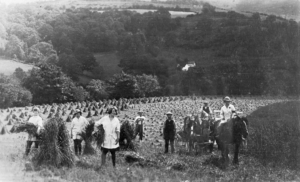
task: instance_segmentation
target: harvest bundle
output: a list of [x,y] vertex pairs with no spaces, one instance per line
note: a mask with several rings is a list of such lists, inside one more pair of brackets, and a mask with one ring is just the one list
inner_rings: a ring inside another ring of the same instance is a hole
[[[122,123],[120,130],[120,147],[123,149],[127,149],[134,150],[135,152],[136,148],[136,147],[133,142],[134,136],[134,130],[132,126],[130,125],[129,121],[126,120],[124,123]],[[125,141],[126,139],[126,143]]]
[[93,135],[98,148],[101,148],[101,146],[104,140],[104,136],[105,132],[102,124],[98,126],[97,125],[97,130]]
[[45,130],[42,132],[41,137],[41,141],[40,148],[37,153],[33,158],[33,160],[34,164],[39,165],[43,164],[48,165],[57,166],[55,167],[66,166],[71,167],[74,163],[74,157],[72,152],[70,149],[70,144],[68,138],[68,133],[65,124],[61,118],[52,118],[48,120],[47,120],[44,125]]
[[36,127],[33,123],[25,122],[26,123],[21,123],[15,126],[14,128],[16,129],[13,131],[17,133],[22,132],[27,132],[29,134],[36,136],[37,134],[37,125]]
[[94,154],[96,152],[94,148],[92,147],[91,143],[93,138],[92,135],[92,131],[93,133],[95,123],[94,120],[90,120],[88,126],[87,124],[83,130],[81,135],[83,139],[85,142],[85,147],[83,151],[83,154]]

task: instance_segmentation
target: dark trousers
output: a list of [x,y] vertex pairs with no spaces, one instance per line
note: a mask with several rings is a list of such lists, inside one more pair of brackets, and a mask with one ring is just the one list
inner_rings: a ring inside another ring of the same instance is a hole
[[119,149],[111,149],[103,148],[103,147],[101,148],[103,157],[102,158],[102,165],[105,165],[105,158],[107,153],[109,152],[111,153],[113,166],[115,167],[116,163],[116,151]]
[[35,148],[38,148],[39,144],[39,142],[37,141],[28,141],[27,140],[26,149],[25,155],[27,156],[29,153],[31,149],[31,147],[33,143],[34,142],[35,144]]
[[136,125],[135,138],[138,134],[139,135],[139,139],[142,140],[143,136],[143,125]]
[[168,153],[169,142],[171,146],[171,152],[174,153],[175,151],[174,143],[174,139],[170,139],[169,138],[165,139],[165,153]]
[[76,139],[74,139],[74,144],[75,154],[77,155],[81,155],[81,151],[82,147],[81,144],[82,140]]

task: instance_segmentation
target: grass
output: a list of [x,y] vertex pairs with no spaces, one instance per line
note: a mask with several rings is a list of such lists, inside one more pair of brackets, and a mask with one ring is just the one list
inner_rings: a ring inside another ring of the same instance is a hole
[[26,72],[27,71],[33,68],[34,66],[18,62],[12,60],[4,59],[0,59],[0,73],[7,75],[12,75],[15,70],[15,69],[20,67],[22,69]]
[[251,140],[249,140],[249,154],[258,158],[263,162],[261,163],[269,164],[285,166],[294,169],[300,169],[300,153],[299,155],[300,147],[300,125],[299,121],[300,113],[300,101],[290,101],[288,102],[276,103],[271,105],[260,108],[253,112],[248,118],[250,122],[250,134]]
[[[142,105],[147,112],[147,116],[150,120],[145,125],[147,129],[145,132],[147,140],[141,143],[137,143],[137,153],[145,159],[143,161],[131,163],[126,162],[125,157],[128,152],[122,151],[117,151],[117,169],[113,169],[110,154],[107,157],[106,167],[100,167],[101,161],[101,153],[94,143],[92,146],[96,149],[96,153],[92,155],[85,155],[75,159],[75,166],[71,168],[63,167],[57,168],[49,166],[41,166],[39,170],[23,172],[24,164],[30,160],[23,157],[25,146],[26,133],[0,135],[0,142],[1,146],[0,155],[0,180],[1,182],[2,166],[8,166],[6,173],[18,173],[22,174],[22,178],[18,175],[18,181],[32,181],[33,179],[37,181],[300,181],[300,172],[280,163],[274,165],[273,162],[278,159],[270,158],[271,161],[263,162],[259,156],[252,154],[250,149],[257,142],[254,136],[253,131],[268,118],[268,122],[277,123],[277,122],[287,123],[279,119],[282,112],[287,114],[282,116],[292,121],[298,116],[297,111],[299,108],[296,102],[284,102],[263,107],[258,107],[268,103],[279,102],[274,100],[268,101],[254,99],[250,102],[258,109],[250,114],[249,119],[250,123],[249,150],[243,149],[240,158],[240,166],[230,165],[225,170],[220,163],[220,152],[214,149],[214,154],[209,154],[205,152],[201,154],[188,154],[186,150],[178,144],[176,144],[176,154],[164,154],[164,144],[161,140],[159,133],[162,117],[161,117],[162,107],[149,104]],[[164,109],[169,110],[169,107],[179,107],[177,104],[193,107],[194,101],[185,100],[179,103],[175,102],[170,104],[164,104]],[[119,118],[123,119],[126,113],[132,120],[135,113],[136,115],[136,110],[129,110],[121,113]],[[243,103],[249,103],[250,101],[239,98],[234,100],[241,109]],[[175,114],[176,121],[180,122],[179,115]],[[4,118],[8,112],[4,112],[0,118]],[[277,138],[268,140],[269,141],[277,141]],[[70,129],[70,123],[67,123],[67,128]],[[231,147],[231,160],[233,152]],[[19,166],[13,169],[11,166]],[[66,113],[65,120],[69,113]],[[151,112],[154,108],[158,109]],[[281,152],[280,148],[276,151]],[[82,114],[86,116],[87,112]],[[73,144],[70,138],[71,145]],[[72,151],[74,146],[71,146]]]

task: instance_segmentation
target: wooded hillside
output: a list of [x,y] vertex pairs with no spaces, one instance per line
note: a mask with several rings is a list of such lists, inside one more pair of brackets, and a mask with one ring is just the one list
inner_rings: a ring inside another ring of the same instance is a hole
[[[127,11],[108,10],[102,13],[90,9],[80,8],[67,9],[63,7],[42,6],[32,5],[17,5],[5,6],[1,8],[0,28],[0,53],[7,57],[25,61],[40,67],[43,63],[57,67],[81,89],[85,90],[88,86],[78,83],[79,76],[88,71],[90,78],[101,79],[106,83],[116,84],[108,77],[106,82],[101,60],[96,61],[95,54],[116,52],[116,57],[120,59],[119,67],[127,74],[129,79],[136,79],[136,75],[153,75],[159,84],[154,94],[160,95],[219,94],[241,95],[258,95],[262,94],[273,95],[295,95],[299,93],[299,23],[271,15],[263,18],[258,14],[248,16],[234,12],[216,12],[213,6],[204,6],[203,13],[183,18],[171,18],[170,13],[162,7],[158,11],[141,14]],[[196,67],[190,69],[186,72],[182,72],[177,66],[183,66],[189,62],[196,62]],[[126,94],[126,97],[144,96],[134,92]],[[33,92],[24,82],[22,86]],[[38,97],[33,94],[33,100]],[[111,88],[110,85],[103,88]]]

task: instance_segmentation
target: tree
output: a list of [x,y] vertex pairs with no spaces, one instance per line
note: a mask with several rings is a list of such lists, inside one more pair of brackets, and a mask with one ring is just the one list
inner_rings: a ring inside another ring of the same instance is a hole
[[90,50],[82,45],[78,45],[75,50],[74,53],[74,54],[76,58],[81,64],[81,70],[91,71],[94,67],[98,66],[98,63],[97,63],[95,58],[93,54],[89,51]]
[[110,95],[110,97],[115,98],[130,98],[138,96],[138,84],[136,78],[132,75],[127,74],[123,72],[119,74],[115,74],[111,79],[107,81],[107,91]]
[[149,97],[154,95],[160,90],[160,86],[158,80],[156,76],[148,75],[144,74],[142,75],[137,75],[136,78],[138,84],[139,92],[142,97]]
[[35,68],[30,71],[30,75],[24,80],[23,85],[29,90],[30,90],[33,95],[33,104],[51,103],[56,102],[58,103],[66,101],[76,100],[76,97],[74,97],[74,92],[73,90],[76,86],[72,80],[62,72],[60,68],[54,65],[45,63],[39,65],[38,68]]
[[28,62],[34,63],[37,64],[42,63],[46,63],[57,64],[58,60],[57,52],[54,50],[53,46],[49,43],[44,42],[40,42],[34,45],[29,48]]
[[42,25],[38,30],[39,33],[41,38],[42,38],[43,41],[48,41],[52,39],[53,35],[53,27],[50,25],[46,23]]
[[23,60],[25,57],[25,52],[23,50],[23,46],[24,44],[17,36],[13,35],[11,36],[10,36],[7,43],[5,48],[5,52],[7,56],[13,58],[15,54],[18,57],[16,58]]
[[92,99],[99,100],[108,98],[108,93],[106,91],[106,87],[107,87],[105,82],[104,81],[92,79],[86,87],[87,90],[90,94],[90,96]]
[[0,74],[0,107],[3,108],[11,107],[15,106],[19,107],[23,106],[27,106],[32,101],[32,97],[31,92],[19,85],[18,81],[15,80],[2,74]]
[[15,76],[21,83],[27,76],[26,72],[21,68],[20,67],[16,68],[13,74],[13,76]]
[[204,4],[203,2],[202,9],[203,14],[205,14],[214,13],[215,11],[215,7],[212,5],[206,2]]
[[2,23],[0,21],[0,52],[4,51],[5,50],[5,46],[7,37],[7,34],[6,29]]
[[73,54],[69,54],[63,53],[59,55],[59,59],[58,66],[59,66],[63,69],[61,70],[73,79],[76,80],[78,80],[78,75],[82,73],[81,66],[80,62],[77,59]]
[[89,93],[81,86],[76,86],[78,87],[73,87],[71,90],[72,96],[74,99],[75,100],[80,102],[84,101],[89,98]]

